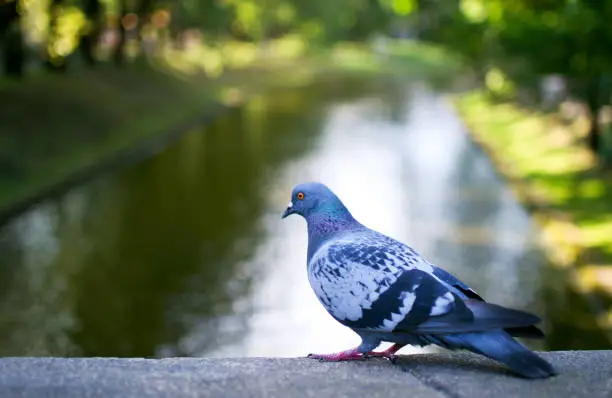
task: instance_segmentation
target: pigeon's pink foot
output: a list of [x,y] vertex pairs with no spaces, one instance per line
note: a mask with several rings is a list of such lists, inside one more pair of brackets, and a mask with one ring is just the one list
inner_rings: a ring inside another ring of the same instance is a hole
[[308,354],[308,358],[318,359],[324,361],[343,361],[356,360],[360,360],[364,359],[364,355],[355,348],[337,353],[327,354]]
[[389,359],[392,363],[395,363],[398,357],[394,354],[401,349],[404,345],[396,344],[394,344],[386,350],[381,352],[379,352],[371,351],[366,354],[366,356],[371,357],[381,357]]

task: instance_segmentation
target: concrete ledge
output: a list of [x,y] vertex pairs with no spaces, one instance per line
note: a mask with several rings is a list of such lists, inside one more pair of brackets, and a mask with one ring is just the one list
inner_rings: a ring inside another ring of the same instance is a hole
[[154,359],[77,358],[73,359],[51,358],[0,358],[0,396],[39,397],[318,397],[427,397],[573,397],[612,397],[612,351],[567,351],[542,354],[560,370],[560,375],[552,379],[531,381],[515,377],[493,362],[468,353],[433,354],[404,356],[394,365],[383,359],[373,358],[366,361],[339,363],[325,363],[303,358],[246,358],[224,359],[189,358]]

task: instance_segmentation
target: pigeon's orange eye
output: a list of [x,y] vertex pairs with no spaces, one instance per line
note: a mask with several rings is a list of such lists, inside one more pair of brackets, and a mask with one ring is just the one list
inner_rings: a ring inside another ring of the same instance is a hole
[[304,193],[300,192],[297,194],[297,198],[300,200],[303,200],[305,196]]

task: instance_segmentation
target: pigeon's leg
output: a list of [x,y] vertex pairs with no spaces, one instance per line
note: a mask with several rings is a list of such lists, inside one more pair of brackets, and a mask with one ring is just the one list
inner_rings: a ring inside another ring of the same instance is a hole
[[380,343],[380,341],[370,339],[366,338],[362,338],[362,342],[359,346],[352,349],[336,353],[328,354],[308,354],[308,358],[318,359],[324,361],[339,361],[358,360],[362,360],[366,358],[366,353],[368,353],[377,347]]
[[400,344],[396,343],[391,346],[387,350],[380,352],[371,351],[366,354],[369,357],[383,357],[389,359],[393,364],[397,360],[397,356],[394,354],[406,345],[404,344]]
[[363,353],[359,352],[358,347],[344,351],[336,353],[326,354],[308,354],[308,358],[318,359],[324,361],[341,361],[356,360],[360,360],[364,359]]

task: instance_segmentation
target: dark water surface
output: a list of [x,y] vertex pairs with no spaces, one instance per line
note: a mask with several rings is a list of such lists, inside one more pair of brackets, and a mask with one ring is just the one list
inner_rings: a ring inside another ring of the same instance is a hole
[[290,356],[348,348],[359,339],[327,316],[308,286],[305,269],[306,237],[304,220],[295,217],[279,220],[294,183],[318,179],[332,186],[360,222],[406,242],[480,291],[489,300],[543,315],[549,338],[532,346],[540,349],[603,348],[609,341],[581,305],[560,305],[560,299],[576,304],[574,294],[552,276],[534,244],[535,231],[527,215],[494,172],[486,157],[470,143],[456,115],[444,101],[423,83],[380,78],[371,80],[333,79],[312,86],[253,99],[244,109],[234,110],[209,127],[188,132],[179,142],[147,160],[105,175],[35,207],[0,228],[0,355],[157,356]]

